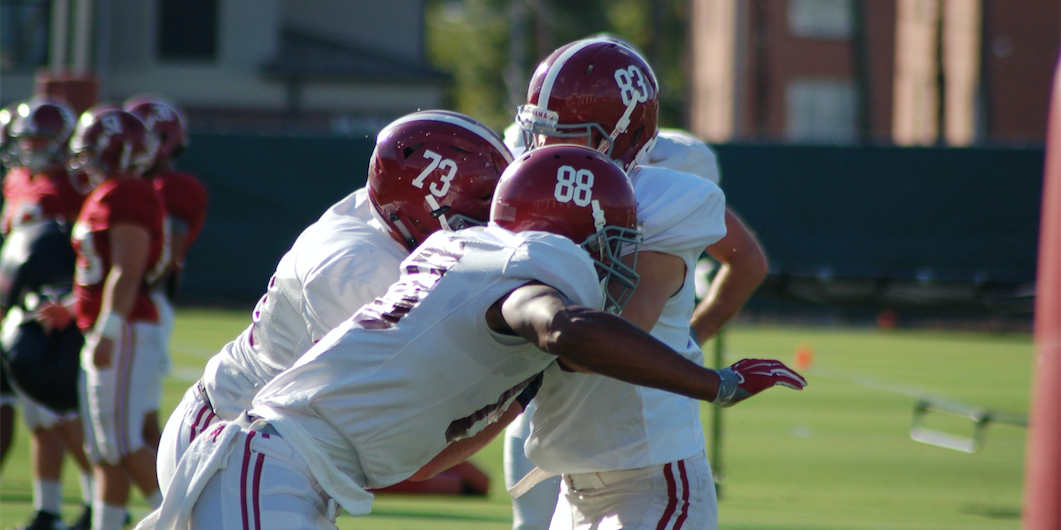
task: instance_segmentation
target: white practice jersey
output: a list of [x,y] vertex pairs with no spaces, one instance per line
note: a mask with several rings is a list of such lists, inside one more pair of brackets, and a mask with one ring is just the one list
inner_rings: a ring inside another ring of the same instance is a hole
[[[694,456],[704,449],[704,439],[699,417],[699,402],[669,392],[632,385],[597,375],[565,372],[551,366],[535,399],[537,409],[531,420],[531,434],[525,446],[527,455],[534,464],[546,471],[561,473],[579,473],[638,468],[662,464]],[[689,337],[689,322],[695,305],[693,276],[696,262],[704,249],[725,236],[725,201],[722,191],[708,180],[668,169],[638,166],[630,173],[638,203],[638,217],[643,226],[643,242],[639,250],[660,252],[680,257],[686,265],[685,281],[680,291],[669,299],[651,334],[692,361],[703,364],[703,353]]]
[[708,180],[716,185],[720,184],[720,174],[715,153],[704,142],[685,131],[677,129],[660,129],[655,145],[646,158],[644,165],[651,167],[659,167],[692,174]]
[[[659,130],[656,141],[642,166],[665,168],[696,175],[719,186],[721,178],[714,151],[701,140],[685,130],[664,128]],[[512,123],[504,131],[504,142],[516,159],[526,150],[523,134],[517,123]]]
[[579,305],[598,308],[604,304],[595,269],[587,254],[565,237],[541,232],[515,233],[493,226],[433,234],[401,265],[402,277],[383,295],[326,336],[290,368],[269,382],[257,395],[250,415],[264,418],[301,454],[326,492],[342,503],[344,498],[357,498],[355,493],[327,490],[349,479],[366,488],[385,487],[407,478],[454,441],[474,434],[499,417],[528,383],[556,359],[520,338],[490,331],[485,318],[489,307],[506,294],[531,280],[552,286]]
[[364,305],[383,293],[399,276],[399,265],[408,254],[407,250],[390,236],[378,222],[373,219],[365,190],[361,189],[332,206],[313,224],[306,228],[279,262],[265,294],[259,301],[252,315],[252,324],[209,361],[202,380],[215,412],[221,419],[232,420],[250,407],[252,398],[263,385],[292,364],[315,343]]

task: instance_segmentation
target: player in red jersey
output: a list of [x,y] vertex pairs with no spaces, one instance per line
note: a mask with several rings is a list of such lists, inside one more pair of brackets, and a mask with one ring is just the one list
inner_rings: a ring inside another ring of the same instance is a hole
[[139,178],[153,161],[157,142],[139,118],[120,109],[107,108],[83,114],[71,141],[72,160],[87,173],[94,188],[86,199],[72,233],[77,257],[74,312],[78,326],[87,338],[80,358],[84,372],[81,405],[85,422],[86,448],[95,468],[97,486],[93,503],[93,530],[120,529],[124,523],[131,478],[153,506],[161,502],[155,471],[155,451],[143,438],[143,423],[148,405],[157,401],[162,385],[158,367],[164,354],[163,333],[148,287],[164,273],[169,261],[163,202],[150,182]]
[[[167,220],[170,226],[170,250],[171,261],[168,269],[153,287],[152,296],[165,332],[165,341],[167,345],[172,334],[174,318],[172,304],[178,291],[187,251],[198,236],[204,224],[208,200],[206,190],[197,178],[189,174],[175,170],[172,162],[188,144],[186,120],[184,114],[176,105],[156,96],[140,95],[126,100],[122,107],[127,111],[141,118],[158,140],[158,147],[153,165],[144,173],[143,178],[148,179],[160,193],[167,213]],[[160,404],[156,403],[154,409],[149,413],[144,425],[144,437],[157,451],[161,435],[158,420],[158,409]],[[166,362],[162,368],[163,375],[168,373],[171,365],[166,348]]]
[[[24,422],[30,432],[34,477],[35,516],[25,528],[51,528],[59,518],[62,499],[61,477],[64,453],[68,451],[80,468],[83,501],[91,500],[91,467],[83,449],[82,425],[78,417],[77,390],[77,354],[83,341],[80,333],[67,317],[48,327],[37,321],[35,312],[41,300],[69,293],[73,275],[72,251],[69,247],[69,231],[80,210],[84,197],[73,184],[66,167],[67,155],[66,145],[74,129],[76,117],[67,104],[42,98],[35,98],[12,107],[9,111],[5,157],[12,165],[3,182],[4,209],[0,213],[0,226],[6,241],[0,273],[0,317],[5,319],[3,339],[7,373],[22,395]],[[57,238],[60,249],[49,251],[48,246],[31,243],[44,231]]]
[[3,182],[4,207],[0,216],[0,228],[5,236],[17,225],[48,219],[53,219],[70,224],[77,218],[84,196],[74,187],[65,164],[66,144],[70,137],[76,120],[71,109],[62,103],[40,99],[35,99],[18,106],[9,129],[11,137],[8,150],[13,163]]

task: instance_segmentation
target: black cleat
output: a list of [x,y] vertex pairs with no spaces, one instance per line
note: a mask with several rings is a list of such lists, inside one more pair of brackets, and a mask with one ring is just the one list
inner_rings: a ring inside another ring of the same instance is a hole
[[92,509],[91,505],[84,505],[81,513],[77,520],[67,527],[70,530],[91,530],[92,518]]
[[38,510],[32,520],[22,526],[18,527],[18,530],[67,530],[67,527],[58,515],[46,511]]

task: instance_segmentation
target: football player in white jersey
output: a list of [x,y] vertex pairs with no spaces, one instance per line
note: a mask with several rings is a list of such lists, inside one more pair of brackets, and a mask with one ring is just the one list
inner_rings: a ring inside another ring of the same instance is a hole
[[[654,528],[681,521],[695,528],[714,527],[718,518],[715,494],[696,402],[673,394],[637,387],[593,375],[566,373],[550,369],[530,412],[509,427],[506,440],[506,481],[514,495],[514,528],[521,529],[550,527],[555,528],[592,528],[598,525],[620,528]],[[722,193],[710,180],[673,170],[705,167],[699,162],[714,156],[703,144],[671,133],[658,143],[656,120],[658,112],[657,85],[651,69],[635,50],[612,39],[579,40],[555,51],[538,66],[528,92],[528,102],[516,116],[526,146],[563,142],[580,142],[606,153],[629,171],[639,202],[638,214],[645,228],[645,240],[637,257],[641,284],[622,316],[700,365],[704,361],[698,342],[690,340],[690,321],[695,303],[693,273],[703,250],[733,243],[727,235],[727,213]],[[711,303],[710,317],[722,310],[732,316],[747,296],[734,307],[729,305],[736,297],[729,296]],[[557,481],[550,476],[564,477],[557,506]],[[728,280],[731,294],[734,280],[743,280],[742,270]],[[657,168],[643,162],[655,153]],[[543,478],[547,482],[535,489],[530,486]],[[749,296],[761,277],[745,292]]]
[[410,477],[454,442],[478,435],[520,406],[516,400],[547,367],[599,373],[721,404],[732,404],[777,384],[802,389],[805,380],[777,361],[754,361],[770,367],[769,374],[743,374],[737,369],[709,370],[688,360],[627,321],[597,307],[619,312],[637,283],[637,273],[618,259],[625,246],[636,250],[638,239],[635,195],[624,173],[602,154],[580,146],[558,145],[534,150],[512,163],[502,176],[493,198],[490,226],[432,235],[401,264],[402,276],[384,295],[366,305],[260,390],[248,415],[233,423],[222,422],[194,442],[180,462],[163,506],[140,524],[144,528],[252,528],[264,523],[283,528],[333,528],[336,503],[355,516],[369,513],[373,497],[364,489],[383,487]]
[[412,113],[391,123],[379,133],[369,167],[368,184],[329,208],[318,221],[306,228],[279,263],[266,291],[253,312],[251,325],[209,361],[201,381],[189,389],[165,426],[157,464],[160,484],[165,491],[177,462],[195,437],[219,420],[233,420],[251,405],[251,400],[260,387],[290,365],[316,342],[361,307],[383,293],[399,276],[399,265],[409,252],[437,229],[454,229],[487,222],[491,195],[498,179],[512,157],[497,135],[474,119],[453,112],[436,110]]

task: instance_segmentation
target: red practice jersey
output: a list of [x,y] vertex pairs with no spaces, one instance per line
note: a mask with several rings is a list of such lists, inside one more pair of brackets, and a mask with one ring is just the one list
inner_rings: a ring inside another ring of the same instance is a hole
[[66,170],[62,169],[34,174],[24,166],[11,169],[4,178],[2,189],[4,200],[4,206],[0,218],[0,230],[6,237],[16,226],[48,219],[53,219],[70,224],[76,220],[85,197],[76,190]]
[[174,171],[170,171],[153,177],[151,180],[154,187],[161,195],[168,216],[183,225],[187,230],[181,254],[185,254],[202,229],[205,219],[208,200],[206,191],[198,179],[191,175]]
[[77,265],[74,291],[77,298],[77,324],[83,331],[91,328],[97,319],[101,306],[104,283],[112,265],[110,231],[113,226],[126,224],[142,226],[150,234],[150,245],[145,271],[136,301],[126,320],[157,322],[158,314],[149,296],[149,287],[165,270],[168,260],[168,236],[162,199],[149,182],[141,179],[129,180],[108,179],[88,195],[73,231],[74,246],[77,253]]

